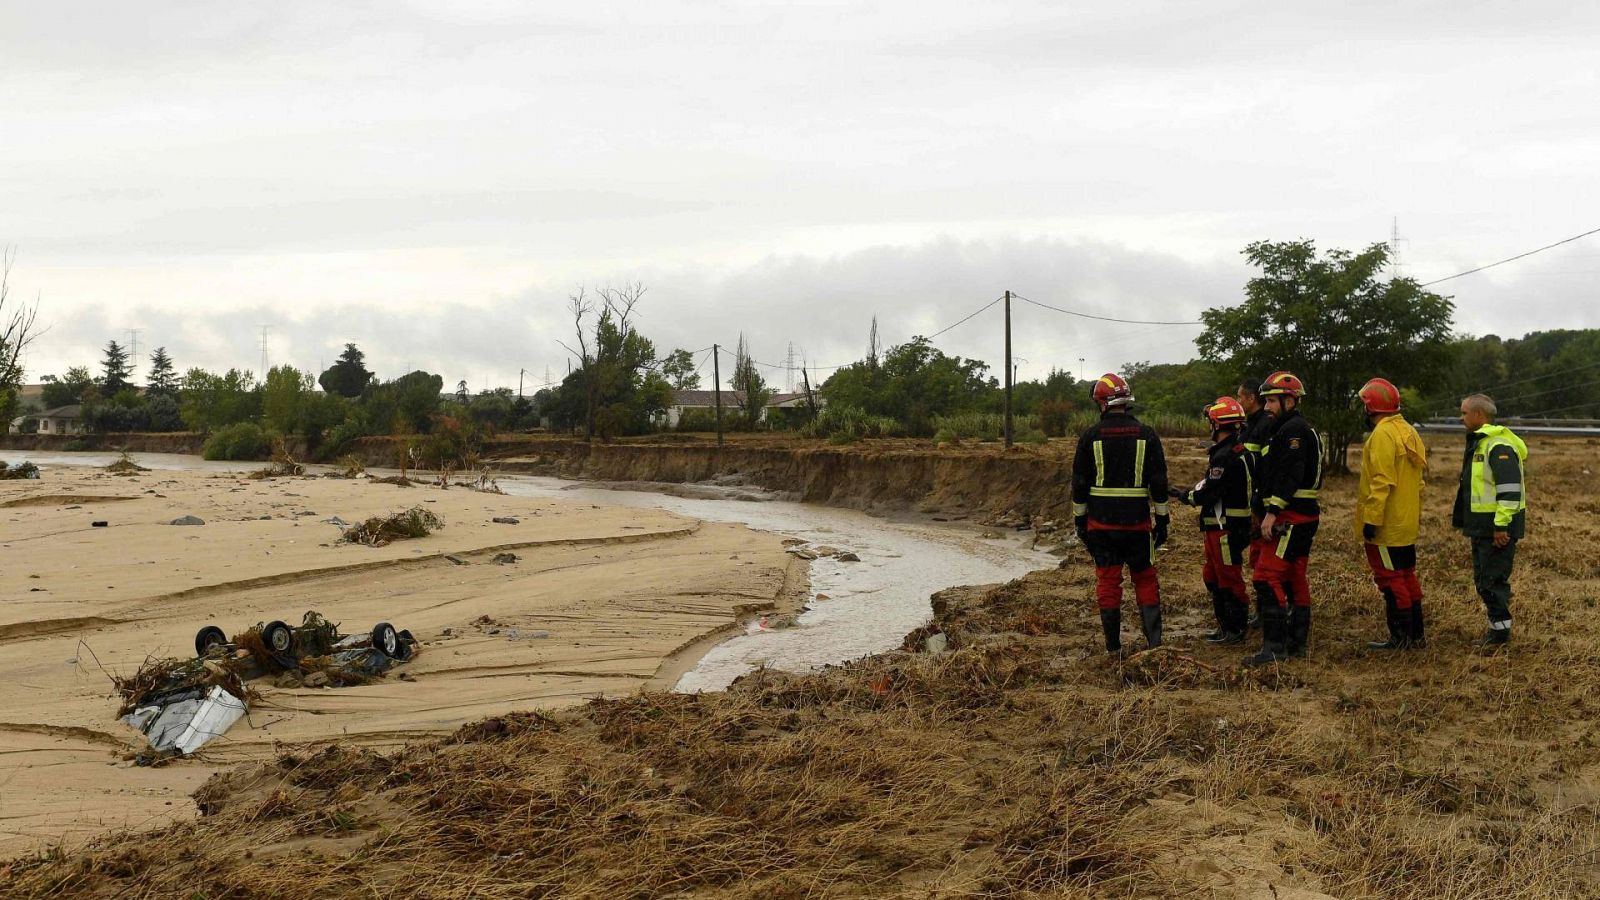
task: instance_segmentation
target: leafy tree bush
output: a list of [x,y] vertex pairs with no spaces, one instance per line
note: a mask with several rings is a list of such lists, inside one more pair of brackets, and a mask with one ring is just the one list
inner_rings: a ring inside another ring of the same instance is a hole
[[228,425],[252,420],[259,415],[261,398],[251,373],[231,368],[226,374],[218,375],[194,367],[185,374],[180,407],[183,420],[190,430],[208,434]]
[[1247,283],[1245,301],[1237,306],[1208,309],[1202,315],[1206,330],[1195,340],[1204,360],[1226,364],[1232,372],[1268,372],[1285,367],[1304,380],[1309,395],[1301,402],[1310,420],[1328,434],[1324,455],[1330,468],[1345,470],[1348,446],[1362,431],[1365,421],[1349,400],[1367,379],[1379,374],[1402,386],[1427,387],[1442,381],[1450,368],[1453,303],[1406,278],[1379,280],[1390,254],[1387,245],[1377,243],[1358,254],[1334,249],[1319,255],[1312,241],[1264,242],[1248,244],[1244,256],[1262,272]]
[[43,406],[47,410],[81,403],[87,390],[96,383],[87,366],[76,366],[68,369],[65,375],[58,379],[54,376],[46,376],[42,379],[43,387],[41,399]]
[[354,343],[347,343],[338,360],[320,375],[318,382],[325,392],[352,399],[361,396],[373,378],[373,374],[364,366],[364,355]]
[[270,448],[271,442],[270,436],[258,425],[248,422],[239,422],[219,428],[208,438],[203,447],[202,455],[205,460],[252,460],[265,458]]

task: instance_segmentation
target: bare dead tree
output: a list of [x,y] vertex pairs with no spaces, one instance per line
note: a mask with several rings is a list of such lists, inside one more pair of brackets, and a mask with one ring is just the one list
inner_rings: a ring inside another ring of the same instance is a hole
[[9,275],[15,259],[15,249],[8,246],[0,250],[0,432],[8,431],[11,419],[18,404],[19,390],[23,375],[21,360],[26,349],[40,334],[36,326],[38,303],[31,305],[11,302],[10,295]]
[[600,386],[593,365],[594,360],[590,348],[589,335],[584,321],[595,308],[594,301],[588,298],[585,288],[581,287],[569,296],[568,310],[572,314],[578,350],[561,343],[568,352],[578,354],[585,385],[586,412],[585,417],[586,439],[593,440],[595,425],[595,408]]

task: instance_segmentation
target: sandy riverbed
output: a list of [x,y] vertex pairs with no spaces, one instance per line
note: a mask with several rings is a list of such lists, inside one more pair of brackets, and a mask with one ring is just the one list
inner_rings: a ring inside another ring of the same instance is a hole
[[[121,478],[90,468],[51,466],[40,480],[0,484],[0,857],[125,826],[152,826],[193,814],[192,791],[215,771],[238,760],[268,757],[275,746],[336,738],[388,746],[512,709],[563,706],[594,696],[670,684],[744,608],[788,604],[802,575],[774,535],[651,510],[322,478],[249,479],[235,474],[156,471]],[[123,759],[143,738],[114,720],[117,704],[106,672],[132,672],[146,657],[191,654],[194,631],[211,622],[231,633],[266,619],[295,622],[311,608],[357,632],[383,620],[411,630],[425,645],[404,679],[339,690],[261,688],[264,695],[249,717],[194,758],[158,768],[138,768]],[[422,504],[447,524],[430,537],[374,548],[338,544],[334,515],[348,521]],[[522,557],[508,566],[490,562],[500,548]],[[199,516],[203,527],[164,524],[183,515]],[[493,524],[495,516],[515,516],[518,525]]]

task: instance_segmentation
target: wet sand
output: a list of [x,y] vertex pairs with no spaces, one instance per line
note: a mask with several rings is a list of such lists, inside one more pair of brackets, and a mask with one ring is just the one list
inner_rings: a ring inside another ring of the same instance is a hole
[[[0,482],[0,802],[0,859],[62,841],[76,843],[114,828],[152,826],[195,814],[189,794],[214,772],[237,761],[270,756],[275,746],[338,739],[383,747],[451,731],[465,722],[516,709],[569,705],[593,696],[669,686],[745,611],[795,604],[804,573],[774,535],[647,509],[323,478],[250,479],[227,473],[154,471],[123,478],[89,468],[48,466],[40,481]],[[263,698],[243,721],[192,758],[157,768],[138,768],[124,758],[144,740],[114,719],[117,704],[107,672],[131,673],[149,656],[191,655],[194,632],[212,622],[231,634],[264,620],[297,621],[313,608],[353,633],[385,620],[412,631],[424,645],[417,659],[380,684],[344,689],[279,689],[258,681]],[[377,548],[339,544],[332,516],[351,521],[421,505],[446,522],[433,536]],[[183,515],[199,516],[203,527],[164,524]],[[508,566],[491,562],[500,549],[522,558]],[[491,523],[496,516],[517,516],[516,526]]]

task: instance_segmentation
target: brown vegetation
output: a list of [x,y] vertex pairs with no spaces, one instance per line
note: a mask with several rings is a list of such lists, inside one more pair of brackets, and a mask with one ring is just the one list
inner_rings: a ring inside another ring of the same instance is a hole
[[[337,747],[299,751],[211,782],[200,794],[200,821],[0,869],[0,892],[9,897],[659,897],[1024,896],[1486,898],[1600,896],[1600,679],[1593,665],[1596,558],[1573,551],[1600,537],[1590,515],[1554,508],[1564,498],[1593,498],[1586,446],[1536,444],[1536,501],[1516,585],[1517,642],[1495,657],[1470,652],[1484,625],[1461,540],[1442,526],[1457,458],[1454,443],[1437,453],[1421,552],[1430,623],[1430,648],[1397,656],[1368,656],[1358,643],[1381,632],[1381,610],[1349,529],[1351,480],[1335,481],[1312,572],[1317,614],[1310,659],[1248,676],[1234,668],[1241,650],[1198,644],[1210,607],[1198,580],[1199,542],[1185,516],[1162,563],[1173,648],[1113,660],[1101,653],[1088,563],[1040,572],[995,589],[955,589],[936,597],[934,627],[908,638],[906,649],[812,676],[757,672],[719,696],[652,694],[594,702],[569,714],[500,716],[389,756]],[[915,650],[937,629],[951,648],[935,656]]]

